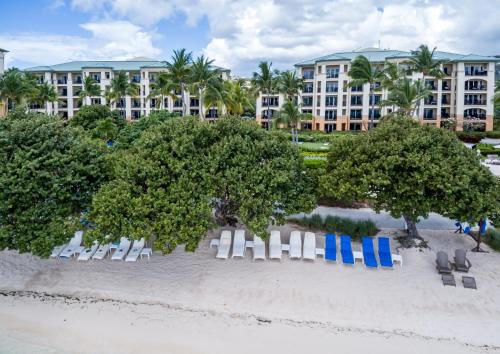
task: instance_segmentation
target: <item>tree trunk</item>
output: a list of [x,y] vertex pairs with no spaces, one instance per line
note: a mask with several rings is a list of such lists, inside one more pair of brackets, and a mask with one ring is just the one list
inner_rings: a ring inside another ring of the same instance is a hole
[[186,98],[185,86],[182,82],[181,86],[181,90],[182,108],[183,116],[186,116],[187,114],[187,103],[185,98]]
[[370,122],[369,130],[373,129],[374,125],[374,109],[375,105],[374,92],[372,84],[370,84],[370,91],[372,103],[371,117]]
[[215,215],[216,223],[221,226],[229,225],[232,226],[236,226],[237,218],[233,215],[231,213],[232,208],[230,203],[228,200],[220,199],[215,204]]
[[295,130],[293,126],[292,125],[291,131],[292,143],[295,143]]
[[267,111],[268,125],[267,130],[270,130],[271,125],[271,121],[270,106],[270,92],[268,92],[267,97]]
[[407,227],[408,237],[413,239],[418,238],[420,238],[416,225],[416,223],[410,216],[403,214],[403,217],[406,223]]
[[201,121],[204,121],[205,118],[204,113],[203,98],[203,94],[202,89],[200,86],[198,94],[199,96],[199,116]]

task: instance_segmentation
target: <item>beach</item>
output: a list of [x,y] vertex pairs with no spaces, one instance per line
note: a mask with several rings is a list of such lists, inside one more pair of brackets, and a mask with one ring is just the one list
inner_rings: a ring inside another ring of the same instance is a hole
[[[403,255],[403,268],[368,270],[359,262],[353,267],[322,261],[290,261],[284,252],[283,261],[252,262],[250,248],[243,259],[215,260],[215,248],[209,248],[210,239],[220,236],[220,230],[211,231],[195,253],[187,253],[180,247],[168,256],[154,254],[150,260],[143,259],[135,263],[105,260],[82,263],[72,260],[46,260],[13,251],[0,251],[0,338],[9,337],[7,353],[16,352],[16,346],[24,345],[39,348],[36,352],[95,353],[129,353],[133,352],[172,353],[267,353],[276,352],[301,353],[319,350],[328,352],[355,353],[368,350],[373,353],[421,353],[425,351],[445,353],[500,353],[500,254],[467,252],[472,265],[470,275],[476,278],[478,290],[463,289],[460,273],[455,273],[457,287],[444,287],[435,269],[435,253],[441,249],[452,255],[456,248],[470,249],[475,245],[470,237],[443,230],[422,230],[421,235],[430,244],[428,249],[396,249],[397,242],[392,242],[393,252]],[[301,228],[288,224],[278,228],[285,243],[291,230]],[[379,235],[393,235],[397,230],[383,229]],[[318,244],[322,246],[323,234],[317,234]],[[360,244],[354,243],[353,250],[361,250]]]

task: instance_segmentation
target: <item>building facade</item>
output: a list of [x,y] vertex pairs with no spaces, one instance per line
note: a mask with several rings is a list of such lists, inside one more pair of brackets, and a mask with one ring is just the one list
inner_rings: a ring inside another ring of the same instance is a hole
[[[383,66],[386,61],[404,65],[405,61],[411,56],[410,52],[370,48],[365,50],[332,54],[296,64],[295,67],[298,74],[304,81],[304,87],[298,98],[301,112],[311,114],[312,120],[301,122],[301,129],[319,130],[325,132],[367,130],[371,115],[371,101],[369,83],[359,87],[348,87],[350,80],[348,72],[355,57],[365,55],[373,65]],[[466,129],[489,131],[493,130],[493,121],[494,107],[492,102],[495,82],[495,66],[500,60],[494,57],[475,55],[464,55],[435,51],[435,59],[443,60],[442,69],[445,75],[442,79],[416,74],[411,75],[413,79],[423,79],[432,91],[431,95],[421,101],[417,114],[421,123],[434,125],[440,127],[451,124],[459,131]],[[279,110],[285,99],[281,93],[272,95],[260,95],[256,104],[256,119],[265,127],[269,125],[270,119]],[[381,117],[391,112],[391,108],[381,106],[380,102],[387,98],[388,92],[384,89],[375,93],[375,106],[374,113],[376,125]]]
[[[4,66],[5,66],[4,62],[6,53],[8,53],[8,51],[4,49],[0,48],[0,74],[1,76],[4,72]],[[0,99],[0,117],[4,116],[6,112],[6,102],[2,102]]]
[[[167,70],[165,62],[138,59],[127,61],[77,61],[48,66],[41,66],[29,68],[24,70],[36,76],[38,83],[48,82],[56,88],[58,95],[58,101],[53,103],[47,102],[45,107],[33,105],[29,109],[60,115],[64,118],[69,119],[74,116],[83,105],[109,105],[105,97],[105,92],[110,88],[112,78],[119,72],[125,72],[130,82],[136,83],[139,87],[139,95],[135,97],[126,96],[117,102],[113,102],[109,107],[119,110],[127,120],[136,120],[156,110],[164,109],[182,114],[182,97],[180,92],[172,93],[178,98],[164,97],[164,103],[160,97],[150,97],[152,86],[160,73]],[[82,89],[85,78],[90,76],[100,85],[101,95],[80,99],[79,94]],[[199,115],[199,101],[194,95],[187,95],[189,99],[188,105],[189,115]],[[206,119],[211,120],[216,119],[219,114],[216,107],[206,110]],[[218,68],[221,73],[221,78],[227,80],[230,76],[230,70]]]

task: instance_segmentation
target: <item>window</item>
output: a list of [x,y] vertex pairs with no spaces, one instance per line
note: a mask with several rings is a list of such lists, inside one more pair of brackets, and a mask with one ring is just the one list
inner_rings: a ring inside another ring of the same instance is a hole
[[304,96],[306,97],[302,97],[302,105],[305,107],[309,107],[313,105],[313,97],[309,96]]
[[[272,97],[274,96],[269,97],[265,96],[267,97],[263,97],[262,104],[262,106],[268,107],[267,106],[275,107],[279,106],[279,97]],[[268,103],[269,101],[269,105]]]
[[362,92],[363,90],[363,86],[361,85],[357,85],[359,86],[352,86],[351,88],[351,92]]
[[105,78],[109,80],[110,78],[110,72],[106,71],[108,72],[105,72]]
[[191,98],[190,101],[190,105],[191,107],[195,107],[199,106],[199,99],[193,98]]
[[312,116],[312,110],[310,109],[302,109],[302,113],[305,114],[311,114]]
[[360,95],[356,95],[358,96],[351,96],[351,105],[356,106],[362,105],[363,104],[362,101],[362,96]]
[[337,111],[335,110],[326,110],[325,113],[325,120],[336,120],[337,118]]
[[336,131],[336,124],[325,124],[325,128],[324,129],[326,133],[331,133],[335,131]]
[[424,119],[428,120],[432,120],[435,119],[434,114],[434,109],[424,108]]
[[322,72],[322,67],[320,64],[317,68],[318,75],[319,74],[323,73]]
[[317,84],[317,93],[320,93],[321,91],[321,81],[318,81]]
[[361,124],[359,123],[350,123],[350,127],[349,127],[351,131],[360,131],[361,129]]
[[[380,109],[378,108],[377,108],[373,110],[374,114],[374,119],[379,119],[381,115],[380,113]],[[372,110],[370,107],[368,117],[370,120],[372,116]]]
[[315,78],[314,77],[314,70],[312,69],[304,69],[302,75],[303,73],[303,79],[307,80]]
[[[369,104],[372,105],[372,104],[379,105],[381,98],[381,96],[379,95],[375,95],[375,96],[370,95],[369,98]],[[374,97],[374,104],[373,101],[372,96],[373,97]]]
[[433,80],[425,80],[425,86],[426,86],[431,90],[435,90],[437,89],[435,85],[435,81]]
[[325,106],[330,107],[336,107],[337,105],[337,96],[326,96],[325,99]]
[[313,91],[313,83],[305,83],[303,89],[303,93],[312,93]]
[[329,78],[338,78],[339,74],[339,67],[327,67],[326,70],[326,77]]
[[338,92],[338,82],[336,81],[327,81],[326,84],[326,92]]
[[350,111],[350,119],[361,119],[362,117],[362,110],[360,109],[355,109]]

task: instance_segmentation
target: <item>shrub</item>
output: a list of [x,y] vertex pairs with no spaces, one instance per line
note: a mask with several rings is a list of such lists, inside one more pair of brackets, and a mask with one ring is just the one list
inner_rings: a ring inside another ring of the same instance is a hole
[[495,131],[490,131],[485,133],[485,136],[488,138],[496,139],[500,139],[500,130],[493,130]]
[[492,248],[497,251],[500,251],[500,230],[496,229],[489,228],[486,233],[486,235],[484,241],[486,243]]
[[304,164],[307,168],[312,169],[318,169],[323,168],[326,164],[326,160],[312,159],[306,159],[308,160],[304,160]]
[[359,239],[363,236],[374,236],[378,231],[378,230],[374,222],[370,220],[354,220],[347,218],[336,216],[332,216],[330,215],[323,219],[321,215],[317,214],[313,214],[309,217],[305,217],[300,219],[294,218],[289,220],[289,221],[316,231],[331,232],[335,232],[339,234],[347,234],[351,236],[355,239]]
[[474,143],[472,144],[478,143],[485,137],[485,133],[483,132],[470,132],[458,131],[460,132],[456,132],[457,137],[462,141],[466,143]]

